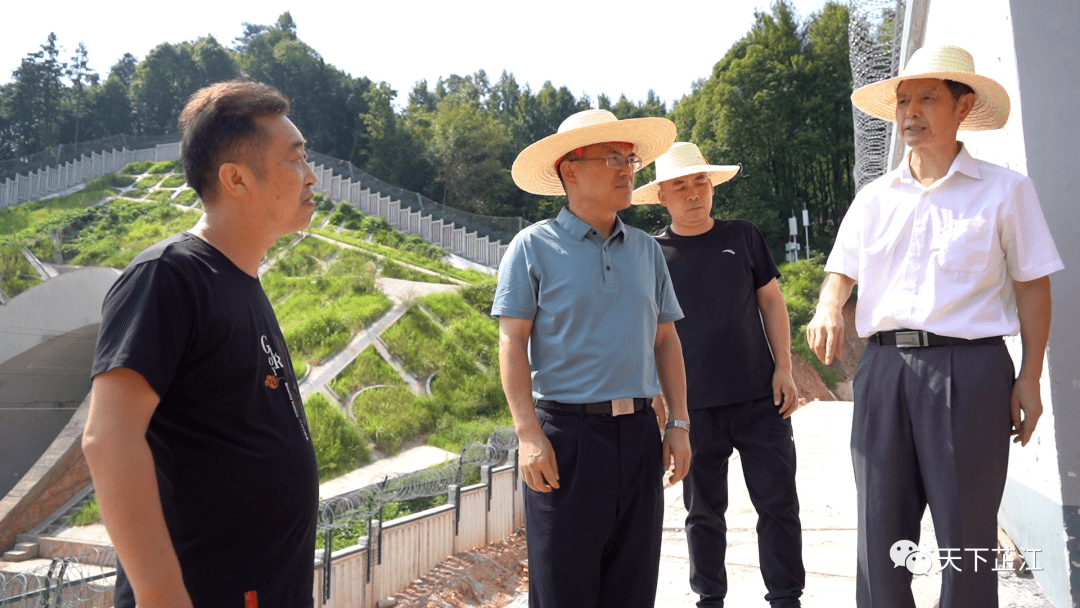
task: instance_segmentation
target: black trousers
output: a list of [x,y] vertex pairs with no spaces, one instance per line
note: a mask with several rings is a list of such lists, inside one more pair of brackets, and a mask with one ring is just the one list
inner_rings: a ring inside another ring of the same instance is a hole
[[554,449],[559,475],[560,488],[544,494],[525,488],[525,510],[529,572],[529,608],[653,608],[656,594],[663,518],[662,445],[656,417],[651,408],[619,417],[568,412],[537,407],[537,416]]
[[757,531],[761,573],[768,592],[764,598],[774,607],[797,607],[805,584],[805,572],[802,559],[799,505],[795,484],[796,456],[791,420],[781,418],[771,396],[765,398],[726,406],[690,410],[692,458],[690,471],[684,482],[684,502],[687,509],[686,530],[690,560],[690,582],[692,590],[700,596],[698,607],[722,607],[727,592],[725,511],[728,505],[728,460],[735,448],[739,452],[749,496],[758,514]]
[[[861,357],[854,382],[854,412],[851,447],[858,499],[858,564],[856,595],[858,608],[915,608],[911,588],[912,572],[895,561],[891,551],[898,540],[919,543],[921,517],[928,505],[932,515],[941,559],[945,548],[956,558],[942,569],[941,608],[997,608],[997,579],[992,551],[997,545],[997,514],[1006,481],[1011,423],[1009,411],[1014,374],[1013,363],[1005,344],[965,345],[907,348],[869,344]],[[932,568],[936,572],[943,564],[933,559]]]

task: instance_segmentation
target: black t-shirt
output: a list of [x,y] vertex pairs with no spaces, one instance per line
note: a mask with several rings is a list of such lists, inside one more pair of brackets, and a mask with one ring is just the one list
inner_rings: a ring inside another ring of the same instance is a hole
[[[105,298],[92,376],[121,366],[139,372],[161,398],[146,435],[154,459],[165,520],[181,566],[184,581],[195,607],[245,607],[245,594],[255,591],[259,608],[313,606],[313,566],[318,497],[317,465],[295,375],[276,317],[260,283],[204,241],[186,233],[175,235],[148,248],[131,263]],[[116,607],[136,606],[123,572],[117,581]]]
[[668,226],[654,233],[666,259],[676,295],[686,317],[675,323],[682,344],[687,380],[687,400],[689,409],[699,409],[763,398],[771,395],[774,364],[757,305],[756,291],[780,275],[762,234],[753,223],[743,220],[716,220],[711,230],[698,236],[679,236]]

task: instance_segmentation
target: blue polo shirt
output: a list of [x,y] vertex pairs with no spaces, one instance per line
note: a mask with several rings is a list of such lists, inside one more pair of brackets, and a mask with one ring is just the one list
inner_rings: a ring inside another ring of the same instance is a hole
[[628,397],[650,397],[659,393],[654,354],[657,324],[677,321],[684,316],[675,296],[662,250],[651,236],[616,219],[615,229],[608,239],[563,207],[556,219],[539,222],[516,234],[502,260],[491,315],[533,320],[529,349],[533,397],[576,404]]

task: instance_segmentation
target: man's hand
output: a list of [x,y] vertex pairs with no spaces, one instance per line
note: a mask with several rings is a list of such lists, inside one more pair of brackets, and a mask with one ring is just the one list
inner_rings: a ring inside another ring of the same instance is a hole
[[773,388],[774,404],[779,407],[779,414],[785,419],[791,416],[800,407],[798,397],[798,391],[790,371],[785,371],[778,369],[774,373],[772,382]]
[[554,451],[550,441],[537,425],[535,432],[519,433],[519,468],[526,483],[534,491],[546,493],[559,488],[557,464]]
[[807,327],[807,342],[814,354],[826,365],[830,365],[834,359],[842,356],[844,333],[845,333],[842,307],[849,297],[856,281],[844,275],[829,272],[823,284],[815,314]]
[[1029,380],[1024,377],[1018,377],[1014,384],[1011,399],[1010,415],[1013,428],[1011,434],[1016,436],[1012,442],[1026,446],[1035,430],[1037,423],[1043,412],[1043,407],[1041,402],[1040,385],[1039,380]]
[[664,470],[672,473],[669,481],[672,485],[681,481],[688,474],[691,458],[691,450],[688,431],[679,427],[675,427],[666,431],[663,438],[663,458],[662,462]]
[[834,358],[841,359],[845,329],[841,309],[825,306],[819,303],[814,316],[807,326],[807,341],[813,353],[826,365],[830,365]]

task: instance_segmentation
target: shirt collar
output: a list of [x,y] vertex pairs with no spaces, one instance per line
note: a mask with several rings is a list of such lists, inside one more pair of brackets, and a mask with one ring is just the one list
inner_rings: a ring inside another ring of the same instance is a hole
[[[981,174],[978,168],[978,163],[971,155],[962,141],[959,151],[946,175],[936,183],[947,181],[954,173],[960,173],[975,179],[981,179]],[[900,165],[895,171],[893,182],[894,186],[900,183],[909,184],[916,183],[910,168],[910,158],[913,151],[909,150]]]
[[[566,205],[560,211],[556,219],[557,223],[574,237],[579,240],[583,240],[594,228],[573,214]],[[616,215],[615,227],[610,238],[613,238],[621,234],[625,236],[624,225],[620,217]]]

